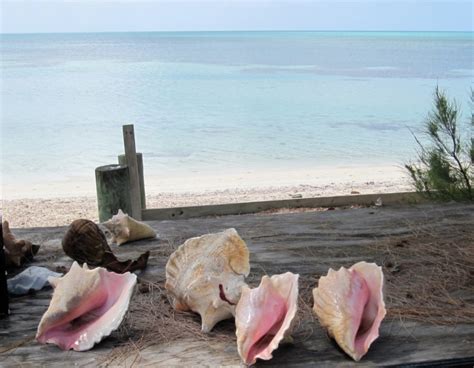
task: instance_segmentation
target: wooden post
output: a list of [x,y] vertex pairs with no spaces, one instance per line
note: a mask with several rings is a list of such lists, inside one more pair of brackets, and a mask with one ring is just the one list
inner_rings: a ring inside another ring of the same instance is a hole
[[137,220],[141,220],[142,216],[142,211],[140,193],[140,185],[138,167],[135,142],[134,129],[134,125],[124,125],[123,129],[124,147],[127,164],[129,172],[130,184],[131,213],[130,215]]
[[[137,158],[138,168],[140,185],[140,189],[141,203],[142,209],[146,209],[146,197],[145,193],[144,176],[143,156],[141,152],[136,154]],[[126,156],[122,154],[118,156],[118,163],[121,165],[127,165]]]
[[131,205],[129,171],[127,166],[114,164],[99,167],[95,169],[97,194],[99,217],[99,221],[102,222],[107,221],[121,209],[126,213],[131,213],[132,206]]
[[0,318],[9,315],[9,304],[7,284],[6,277],[6,266],[3,239],[3,230],[2,226],[3,222],[2,217],[0,212],[0,272]]

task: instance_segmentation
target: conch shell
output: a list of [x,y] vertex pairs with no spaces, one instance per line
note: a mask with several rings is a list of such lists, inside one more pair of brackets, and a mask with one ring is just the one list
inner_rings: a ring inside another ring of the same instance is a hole
[[319,278],[319,286],[313,290],[314,304],[313,310],[317,316],[322,326],[328,329],[329,335],[334,338],[341,348],[357,362],[366,354],[371,344],[379,335],[379,327],[386,313],[383,297],[383,274],[381,268],[374,263],[359,262],[348,269],[342,267],[337,271],[330,269],[327,276]]
[[242,286],[242,294],[236,308],[235,319],[238,351],[241,358],[245,364],[254,364],[257,359],[268,360],[272,358],[272,353],[285,338],[289,338],[291,331],[292,322],[297,312],[298,286],[299,275],[288,272],[282,275],[263,276],[259,287],[251,289],[246,286]]
[[109,220],[102,224],[112,233],[112,243],[119,245],[132,241],[156,237],[156,233],[148,224],[137,221],[121,210]]
[[165,288],[170,292],[174,309],[185,311],[190,310],[200,314],[202,322],[202,332],[209,332],[219,321],[233,317],[235,310],[235,305],[240,297],[241,286],[245,285],[244,279],[249,273],[250,269],[248,248],[235,229],[228,229],[220,233],[210,234],[189,239],[176,250],[170,257],[166,265],[166,281]]
[[49,277],[49,282],[55,289],[48,309],[42,317],[38,327],[36,338],[41,343],[52,343],[64,350],[86,351],[90,349],[119,326],[125,316],[137,279],[136,275],[130,273],[120,274],[109,272],[103,268],[88,269],[86,263],[82,269],[75,261],[66,275],[60,278]]
[[31,242],[24,240],[17,240],[14,235],[10,230],[8,221],[3,221],[2,226],[2,234],[4,246],[5,247],[6,265],[8,267],[20,267],[26,261],[31,261],[34,255],[36,255],[40,247],[39,245],[32,244]]
[[79,219],[72,222],[62,240],[62,246],[65,253],[74,260],[81,264],[85,263],[91,266],[99,266],[104,267],[111,271],[119,273],[132,272],[146,267],[149,255],[149,251],[145,252],[136,260],[119,261],[113,253],[108,244],[105,235],[95,223],[89,220],[83,219]]

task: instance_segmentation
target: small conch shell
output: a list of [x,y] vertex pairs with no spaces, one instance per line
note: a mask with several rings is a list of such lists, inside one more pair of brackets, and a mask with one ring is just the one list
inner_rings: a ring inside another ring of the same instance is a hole
[[77,219],[72,222],[62,240],[62,246],[65,253],[80,264],[86,263],[90,266],[96,266],[105,267],[107,270],[119,273],[130,272],[145,269],[150,252],[148,251],[139,256],[138,260],[131,260],[121,261],[116,258],[108,244],[105,234],[102,231],[94,222],[84,219]]
[[367,352],[371,344],[379,335],[379,327],[386,313],[383,297],[383,274],[381,268],[374,263],[359,262],[348,269],[342,267],[337,271],[330,269],[327,276],[320,277],[318,288],[313,289],[314,305],[313,309],[323,327],[327,328],[329,335],[334,338],[341,348],[356,361],[360,360]]
[[42,317],[38,327],[36,338],[40,343],[50,343],[55,344],[64,350],[72,349],[78,351],[88,350],[119,327],[126,313],[137,279],[136,275],[130,273],[120,274],[110,272],[103,268],[88,269],[86,263],[82,269],[75,261],[66,275],[60,278],[50,277],[48,281],[55,289],[49,307]]
[[112,242],[121,245],[125,243],[143,239],[152,238],[156,237],[156,232],[148,224],[136,220],[126,214],[120,209],[117,214],[102,224],[112,233]]
[[9,225],[8,221],[3,221],[2,226],[2,234],[4,246],[5,247],[6,265],[8,267],[19,267],[26,261],[31,261],[34,255],[36,255],[40,247],[41,246],[33,244],[26,240],[18,240],[11,231]]
[[272,358],[272,353],[285,339],[290,337],[292,322],[297,312],[298,282],[299,275],[288,272],[282,275],[263,276],[259,287],[251,289],[246,286],[242,286],[242,294],[236,308],[235,319],[238,351],[241,358],[245,364],[254,364],[257,359],[268,360]]
[[186,311],[190,310],[200,314],[202,322],[202,332],[208,332],[220,321],[232,317],[235,312],[235,305],[239,300],[241,287],[245,285],[244,280],[250,270],[248,248],[235,229],[228,229],[222,233],[209,234],[189,239],[176,250],[170,257],[166,265],[166,289],[170,292],[173,306],[177,310]]

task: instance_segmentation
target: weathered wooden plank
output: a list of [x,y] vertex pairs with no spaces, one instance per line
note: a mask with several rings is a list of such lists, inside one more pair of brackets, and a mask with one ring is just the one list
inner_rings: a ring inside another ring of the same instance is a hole
[[[454,241],[460,231],[474,239],[474,204],[456,204],[442,205],[424,204],[413,206],[397,206],[283,214],[260,214],[191,219],[182,221],[165,221],[148,223],[160,234],[158,239],[142,241],[114,248],[120,258],[134,258],[147,249],[151,250],[148,268],[140,274],[141,278],[155,282],[164,280],[164,267],[168,254],[187,238],[234,227],[247,243],[251,253],[251,269],[250,282],[255,284],[264,272],[271,274],[287,271],[297,272],[306,279],[325,273],[329,267],[335,268],[362,260],[371,260],[374,256],[373,245],[385,240],[410,235],[414,230],[422,232],[437,227],[443,236]],[[372,367],[400,365],[419,366],[474,363],[474,325],[437,326],[408,320],[386,319],[382,325],[381,336],[360,363],[351,362],[328,338],[315,320],[308,319],[302,322],[302,327],[295,335],[295,344],[278,348],[272,361],[257,364],[263,366],[302,367],[313,366],[336,367]],[[112,337],[85,353],[63,352],[53,346],[42,346],[31,340],[39,320],[49,301],[51,290],[44,290],[31,297],[14,298],[12,304],[13,313],[8,320],[0,321],[0,366],[60,366],[65,364],[82,366],[95,365],[107,361],[107,356],[117,341]],[[190,338],[155,345],[138,352],[133,352],[113,362],[111,366],[147,366],[151,367],[188,366],[241,366],[235,343],[221,342],[215,339],[211,343]],[[36,258],[36,265],[69,266],[72,262],[62,253],[60,241],[66,227],[38,229],[14,229],[18,236],[43,244]],[[25,341],[22,346],[1,353],[6,347]]]
[[127,164],[129,170],[130,182],[131,213],[132,217],[138,220],[142,220],[142,213],[140,191],[140,184],[138,166],[136,152],[134,129],[134,125],[124,125],[123,129],[124,147]]
[[413,192],[402,192],[400,193],[373,194],[363,195],[339,196],[315,198],[309,198],[267,201],[250,202],[215,205],[195,206],[157,209],[146,209],[142,211],[142,216],[143,220],[150,221],[185,219],[198,217],[213,216],[248,214],[271,210],[286,208],[304,208],[335,207],[355,205],[373,205],[380,197],[384,204],[399,204],[403,203],[408,204],[420,203],[424,201],[422,197]]
[[[136,153],[137,161],[140,186],[141,205],[142,209],[146,209],[146,196],[145,192],[144,175],[143,156],[142,153]],[[118,156],[118,163],[121,165],[127,165],[126,156],[122,154]]]
[[[295,344],[285,345],[274,353],[274,359],[269,362],[259,362],[258,366],[304,367],[312,365],[329,367],[333,366],[364,367],[409,364],[415,366],[429,362],[433,365],[438,361],[452,362],[461,361],[474,363],[474,355],[468,355],[474,347],[474,328],[470,325],[460,325],[455,328],[424,326],[418,323],[391,321],[382,324],[381,336],[361,362],[357,363],[350,361],[325,334],[315,321],[306,321],[315,331],[309,336],[295,336]],[[139,352],[134,352],[115,362],[114,366],[132,366],[132,362],[139,363],[141,367],[147,365],[165,367],[180,365],[185,366],[240,366],[239,360],[235,343],[220,343],[214,340],[212,344],[206,342],[187,338],[183,340],[153,346]],[[0,349],[0,360],[3,366],[16,366],[21,363],[28,366],[43,365],[52,366],[59,365],[66,360],[75,365],[80,365],[103,361],[114,346],[114,341],[109,338],[89,352],[63,352],[53,346],[39,345],[33,341],[34,331],[21,329],[23,345],[5,352],[1,350],[8,347],[2,343]],[[23,320],[29,317],[23,314]]]

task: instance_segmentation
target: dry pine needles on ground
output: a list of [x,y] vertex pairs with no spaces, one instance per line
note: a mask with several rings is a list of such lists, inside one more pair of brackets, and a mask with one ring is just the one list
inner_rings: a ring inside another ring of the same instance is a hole
[[[388,311],[387,318],[416,321],[438,325],[453,325],[459,323],[474,323],[474,231],[460,228],[453,228],[450,234],[439,234],[436,229],[412,228],[409,234],[375,240],[372,244],[366,246],[371,257],[367,261],[376,263],[382,266],[385,277],[385,298]],[[218,324],[210,334],[201,333],[199,316],[191,313],[173,311],[164,286],[164,280],[154,283],[141,280],[139,291],[132,301],[129,312],[121,327],[114,335],[121,344],[105,357],[108,362],[120,362],[132,352],[137,352],[151,345],[170,342],[185,338],[189,338],[221,342],[225,340],[235,343],[235,326],[231,319]],[[295,341],[301,341],[311,337],[313,329],[317,327],[312,311],[312,289],[316,286],[319,275],[300,274],[299,288],[300,292],[299,307],[294,330]],[[268,268],[259,268],[260,274],[253,272],[246,281],[253,287],[257,286],[263,274],[280,273]],[[169,247],[168,253],[172,252],[174,247]],[[332,267],[339,268],[340,264]]]
[[413,229],[411,235],[387,240],[375,246],[376,261],[383,266],[384,273],[386,277],[386,300],[388,307],[388,317],[415,320],[436,325],[451,325],[459,323],[474,323],[474,235],[472,230],[453,228],[451,232],[440,234],[435,228],[429,229]]

